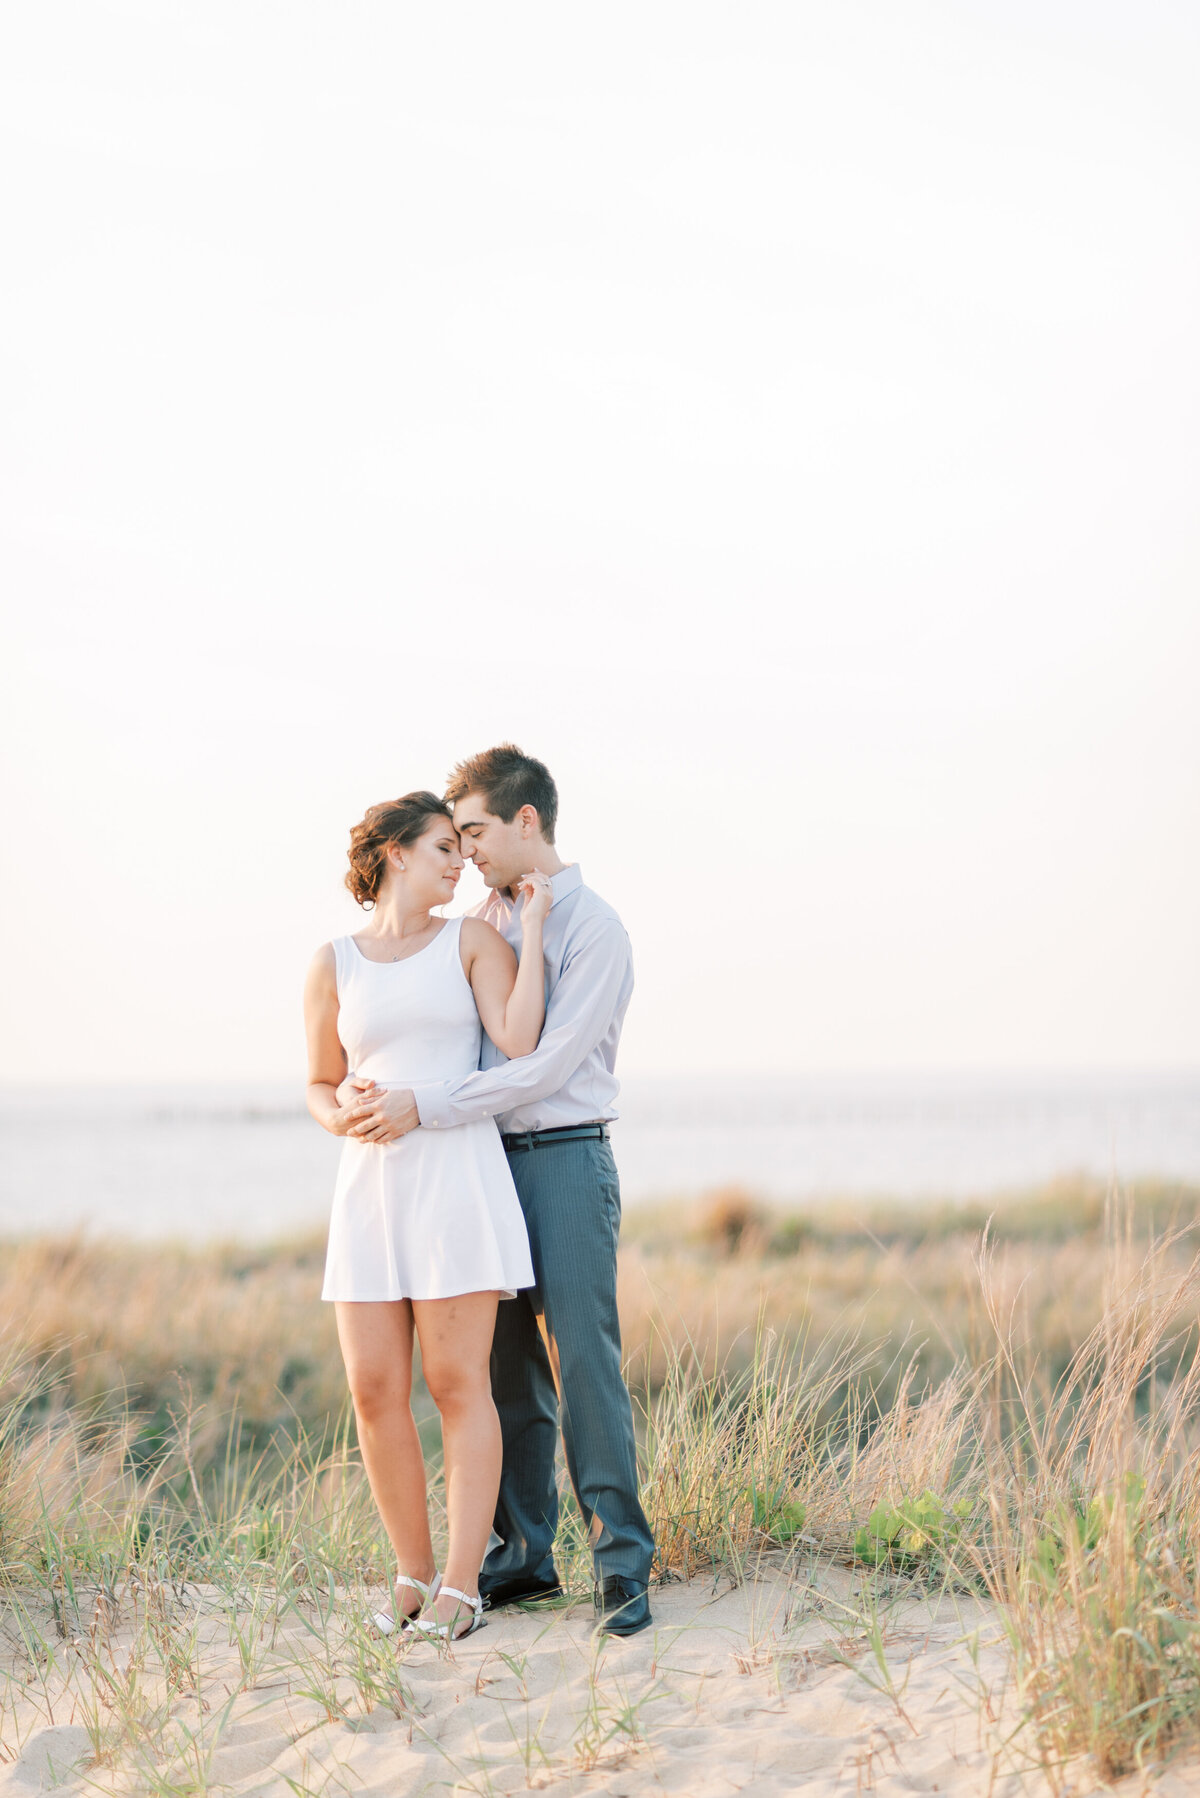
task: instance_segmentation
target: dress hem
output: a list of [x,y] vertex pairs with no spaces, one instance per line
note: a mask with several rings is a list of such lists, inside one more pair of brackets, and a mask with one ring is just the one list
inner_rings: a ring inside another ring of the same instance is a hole
[[452,1290],[421,1293],[402,1291],[365,1295],[358,1293],[351,1295],[327,1292],[323,1290],[320,1296],[322,1302],[341,1303],[386,1303],[410,1300],[425,1302],[479,1293],[496,1292],[501,1300],[515,1299],[519,1291],[533,1290],[534,1281],[525,1287],[485,1286],[472,1285],[465,1287],[457,1287]]

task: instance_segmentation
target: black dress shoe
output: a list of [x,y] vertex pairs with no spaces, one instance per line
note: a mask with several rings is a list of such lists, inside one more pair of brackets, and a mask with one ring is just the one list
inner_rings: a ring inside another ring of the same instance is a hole
[[487,1609],[497,1609],[507,1605],[545,1601],[563,1597],[563,1591],[557,1577],[547,1580],[526,1574],[494,1576],[490,1578],[481,1572],[478,1585],[479,1595]]
[[653,1620],[650,1612],[647,1587],[638,1581],[620,1576],[609,1576],[595,1586],[596,1632],[624,1637],[634,1635],[650,1626]]

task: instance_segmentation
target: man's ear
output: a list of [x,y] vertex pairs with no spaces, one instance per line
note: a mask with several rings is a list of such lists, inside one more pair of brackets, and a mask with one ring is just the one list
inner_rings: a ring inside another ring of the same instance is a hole
[[533,834],[538,830],[540,821],[538,812],[533,806],[527,804],[521,808],[522,833],[525,837]]

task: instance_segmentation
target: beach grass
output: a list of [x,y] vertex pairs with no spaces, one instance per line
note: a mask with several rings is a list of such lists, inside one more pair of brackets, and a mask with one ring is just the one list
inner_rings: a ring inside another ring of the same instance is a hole
[[[1200,1712],[1199,1192],[1162,1183],[1118,1195],[1080,1181],[981,1207],[827,1209],[789,1218],[736,1191],[632,1217],[622,1253],[621,1301],[659,1579],[740,1578],[759,1556],[853,1568],[871,1591],[952,1589],[987,1601],[1003,1624],[1038,1765],[1064,1790],[1081,1755],[1108,1778],[1151,1767],[1194,1740]],[[319,1716],[407,1715],[405,1669],[363,1623],[389,1564],[356,1450],[329,1308],[317,1303],[321,1247],[315,1240],[266,1249],[120,1246],[78,1238],[7,1243],[0,1251],[0,1309],[12,1322],[0,1356],[0,1558],[6,1638],[0,1753],[20,1752],[17,1694],[83,1720],[91,1763],[148,1790],[207,1790],[223,1704],[278,1669],[286,1637],[290,1688]],[[644,1691],[626,1715],[610,1696],[579,1720],[578,1767],[624,1727],[636,1735]],[[591,1564],[576,1508],[567,1501],[557,1551],[566,1583],[586,1592]],[[876,1612],[867,1607],[853,1637],[885,1685],[892,1674]],[[215,1630],[224,1654],[221,1692],[209,1690]],[[423,1429],[436,1466],[437,1426],[426,1403]],[[202,1611],[180,1599],[188,1587],[206,1593]],[[539,1753],[536,1730],[523,1749],[531,1768]]]

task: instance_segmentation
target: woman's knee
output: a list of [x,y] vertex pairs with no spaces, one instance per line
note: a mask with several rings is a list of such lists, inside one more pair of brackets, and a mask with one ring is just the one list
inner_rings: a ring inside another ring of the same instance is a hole
[[348,1368],[348,1379],[356,1416],[360,1424],[371,1425],[395,1417],[408,1409],[409,1393],[407,1382],[398,1377],[395,1367],[363,1365]]
[[458,1363],[452,1360],[430,1364],[427,1360],[423,1368],[426,1384],[439,1411],[443,1416],[461,1414],[492,1400],[488,1367]]

